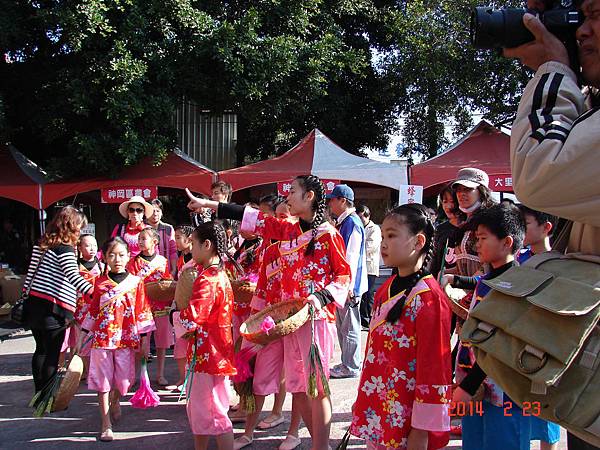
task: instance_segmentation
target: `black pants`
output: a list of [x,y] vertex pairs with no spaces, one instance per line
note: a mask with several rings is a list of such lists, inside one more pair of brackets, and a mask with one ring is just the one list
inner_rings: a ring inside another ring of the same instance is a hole
[[592,445],[576,437],[570,433],[568,433],[567,436],[568,437],[567,441],[568,445],[567,446],[568,450],[598,450],[598,447]]
[[32,370],[36,392],[40,391],[57,372],[61,348],[63,343],[66,331],[64,327],[56,329],[32,329],[32,333],[36,343],[36,348],[32,360]]
[[375,283],[377,279],[377,275],[368,275],[368,291],[364,293],[361,300],[360,308],[361,326],[368,327],[370,322],[372,306],[373,306],[375,290]]

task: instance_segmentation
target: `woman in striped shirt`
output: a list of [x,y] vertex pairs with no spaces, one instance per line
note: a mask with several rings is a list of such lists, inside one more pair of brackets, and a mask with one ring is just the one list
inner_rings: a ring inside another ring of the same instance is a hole
[[38,244],[34,246],[31,260],[24,286],[29,289],[29,296],[24,305],[25,316],[36,343],[36,347],[32,360],[32,369],[36,392],[43,389],[56,372],[61,348],[66,329],[73,318],[77,299],[77,292],[90,293],[94,287],[79,274],[75,248],[82,228],[86,226],[87,220],[84,214],[69,205],[61,209],[49,224]]

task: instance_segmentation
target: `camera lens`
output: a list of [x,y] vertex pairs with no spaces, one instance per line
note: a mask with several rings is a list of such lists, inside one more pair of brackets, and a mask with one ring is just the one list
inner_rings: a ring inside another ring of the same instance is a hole
[[522,19],[527,10],[519,8],[508,8],[500,10],[494,10],[489,7],[477,7],[473,12],[471,18],[471,28],[470,33],[473,46],[483,49],[515,47],[533,40],[533,35],[523,26]]

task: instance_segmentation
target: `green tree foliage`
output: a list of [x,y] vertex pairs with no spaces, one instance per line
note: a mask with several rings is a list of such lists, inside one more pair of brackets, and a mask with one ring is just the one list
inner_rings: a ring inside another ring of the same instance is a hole
[[[383,46],[389,45],[380,64],[383,71],[390,73],[402,86],[402,99],[398,106],[404,121],[402,130],[407,157],[419,153],[428,158],[436,155],[441,148],[449,144],[446,128],[451,124],[454,138],[460,136],[473,125],[472,112],[477,111],[495,123],[505,121],[514,115],[527,75],[518,63],[501,57],[498,52],[477,50],[470,43],[470,15],[474,7],[483,4],[478,0],[442,0],[433,2],[425,0],[408,0],[399,8],[390,8],[384,21],[386,25]],[[511,2],[490,2],[482,2],[497,7],[508,7]],[[523,6],[523,2],[512,1],[513,6]]]
[[0,63],[0,111],[2,134],[56,175],[69,176],[113,173],[149,154],[159,161],[176,143],[173,114],[183,96],[215,112],[231,110],[238,114],[238,162],[271,156],[286,150],[313,127],[318,127],[346,149],[359,154],[361,148],[386,146],[388,134],[398,130],[398,114],[406,117],[404,129],[407,149],[433,155],[445,142],[444,125],[452,120],[460,132],[470,124],[469,110],[479,110],[497,119],[511,115],[523,76],[513,64],[490,54],[476,53],[468,44],[467,23],[472,0],[439,1],[337,0],[76,0],[48,1],[0,0],[0,48],[6,57]]

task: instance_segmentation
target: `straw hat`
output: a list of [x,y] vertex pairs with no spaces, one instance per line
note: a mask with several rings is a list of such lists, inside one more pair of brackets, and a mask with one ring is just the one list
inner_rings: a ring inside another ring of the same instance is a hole
[[145,215],[144,213],[145,218],[149,218],[154,212],[154,207],[149,203],[141,196],[134,196],[119,205],[119,212],[124,218],[128,218],[128,209],[130,203],[138,203],[142,205],[145,210]]
[[78,389],[83,371],[83,361],[76,353],[72,358],[67,368],[61,381],[60,386],[54,400],[52,408],[52,412],[66,410],[71,400],[75,395]]

